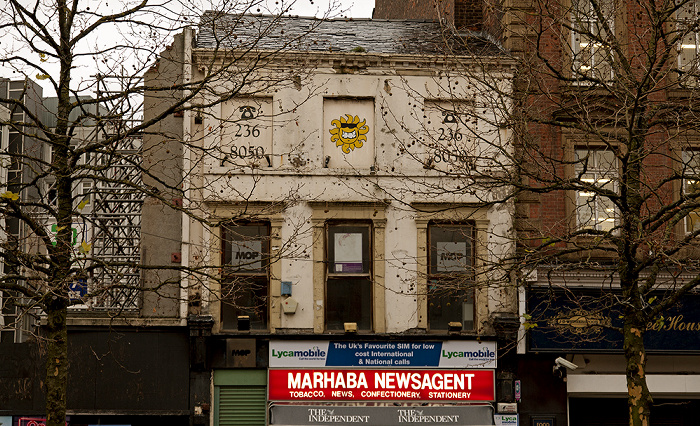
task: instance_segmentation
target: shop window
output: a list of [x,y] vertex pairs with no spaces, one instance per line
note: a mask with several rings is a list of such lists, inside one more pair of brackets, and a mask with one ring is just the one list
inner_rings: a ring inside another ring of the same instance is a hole
[[616,225],[617,215],[617,210],[610,198],[602,195],[607,192],[616,193],[617,189],[618,172],[617,161],[615,153],[609,149],[587,149],[576,149],[576,163],[575,167],[576,177],[582,187],[576,193],[576,213],[578,229],[586,229],[609,232],[613,230]]
[[270,228],[268,223],[250,223],[248,224],[230,224],[222,226],[223,247],[221,297],[221,323],[222,329],[247,329],[247,324],[239,321],[239,317],[249,317],[250,329],[268,329],[269,271],[269,246]]
[[430,330],[447,330],[451,323],[460,323],[463,330],[474,330],[474,258],[473,251],[474,227],[467,224],[457,225],[453,224],[431,223],[429,227],[429,251],[428,256],[429,264],[428,287],[428,318]]
[[678,47],[678,65],[679,71],[684,75],[691,74],[693,83],[697,84],[698,66],[698,55],[700,52],[700,33],[697,26],[700,11],[696,1],[687,1],[680,6],[677,12],[677,22],[679,33],[681,37]]
[[372,262],[371,225],[360,223],[349,223],[345,224],[330,224],[327,228],[327,240],[326,249],[327,267],[325,315],[327,330],[343,330],[345,322],[353,322],[357,324],[357,329],[367,331],[372,329],[371,315],[372,311]]
[[571,48],[573,56],[573,68],[574,76],[581,78],[584,82],[589,79],[600,80],[610,80],[613,76],[613,58],[612,49],[609,43],[610,35],[614,36],[614,19],[613,2],[609,0],[596,1],[586,0],[572,0],[571,21],[572,30],[571,37]]
[[[700,151],[695,151],[687,150],[683,152],[682,160],[683,162],[683,173],[686,177],[683,181],[682,191],[683,195],[686,199],[691,199],[693,195],[696,195],[700,189]],[[700,230],[700,209],[696,209],[688,213],[685,219],[685,233],[696,232]]]

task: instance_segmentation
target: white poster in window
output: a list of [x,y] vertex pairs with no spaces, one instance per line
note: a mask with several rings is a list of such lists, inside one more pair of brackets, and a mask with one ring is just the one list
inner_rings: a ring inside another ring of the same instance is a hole
[[262,241],[231,241],[231,256],[230,265],[236,267],[241,270],[257,270],[262,269]]
[[437,242],[436,246],[437,252],[437,272],[452,272],[465,271],[467,266],[467,242]]
[[334,242],[335,256],[335,272],[352,273],[359,273],[363,272],[362,257],[362,233],[336,233]]

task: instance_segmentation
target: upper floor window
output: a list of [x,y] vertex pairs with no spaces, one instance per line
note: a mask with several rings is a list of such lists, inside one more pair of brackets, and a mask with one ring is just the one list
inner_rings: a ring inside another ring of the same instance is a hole
[[90,206],[92,201],[93,193],[93,181],[83,181],[80,185],[80,196],[78,197],[79,201],[79,205],[83,205],[85,207]]
[[[683,167],[683,174],[686,176],[691,176],[695,178],[687,178],[683,180],[683,195],[688,196],[693,194],[697,194],[700,189],[700,151],[684,150],[682,155]],[[688,233],[700,230],[700,209],[696,209],[690,212],[689,212],[685,219],[685,232]]]
[[683,3],[679,8],[677,12],[677,19],[679,34],[681,38],[678,46],[679,50],[678,59],[678,67],[681,73],[697,74],[698,68],[698,53],[700,53],[700,31],[698,31],[698,21],[700,17],[700,11],[697,2],[693,0],[690,0]]
[[0,291],[0,343],[11,343],[16,342],[18,332],[17,315],[17,302],[16,297],[12,297],[12,293],[7,291]]
[[371,239],[372,229],[370,223],[333,223],[327,226],[326,257],[327,264],[325,316],[327,330],[343,330],[345,322],[353,322],[357,324],[357,329],[367,331],[372,329],[372,243]]
[[251,329],[268,329],[269,273],[269,246],[270,226],[265,223],[250,223],[248,224],[229,224],[222,227],[223,250],[222,255],[221,314],[221,329],[246,329],[247,325],[242,322],[249,323]]
[[576,208],[578,229],[588,229],[602,231],[610,231],[616,226],[617,211],[613,202],[607,197],[602,194],[607,191],[617,192],[618,175],[617,160],[614,152],[609,149],[599,149],[589,148],[587,149],[576,149],[576,176],[583,187],[576,192]]
[[610,80],[613,76],[613,56],[611,46],[611,37],[614,37],[614,13],[612,0],[573,0],[571,14],[572,36],[573,71],[575,77],[598,80]]
[[428,236],[429,240],[428,312],[429,328],[433,330],[447,330],[449,325],[454,322],[460,323],[463,330],[474,330],[474,265],[473,246],[474,228],[470,225],[459,225],[435,223],[430,223]]

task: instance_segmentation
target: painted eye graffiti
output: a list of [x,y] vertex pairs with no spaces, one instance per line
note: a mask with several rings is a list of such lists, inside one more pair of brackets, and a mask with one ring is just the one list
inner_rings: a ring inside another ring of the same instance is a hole
[[341,147],[342,151],[347,154],[356,148],[362,148],[363,142],[367,140],[366,134],[369,132],[369,128],[366,124],[366,120],[360,121],[359,116],[354,116],[351,114],[346,114],[346,118],[341,116],[340,119],[336,119],[332,120],[331,125],[336,127],[330,129],[331,137],[331,141],[336,143],[336,146]]

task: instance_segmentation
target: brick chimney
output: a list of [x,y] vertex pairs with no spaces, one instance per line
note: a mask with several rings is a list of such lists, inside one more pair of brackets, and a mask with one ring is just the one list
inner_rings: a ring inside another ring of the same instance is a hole
[[464,29],[478,31],[483,28],[484,14],[484,0],[376,0],[373,19],[411,19],[436,21],[441,18],[445,23],[453,24],[459,31]]

